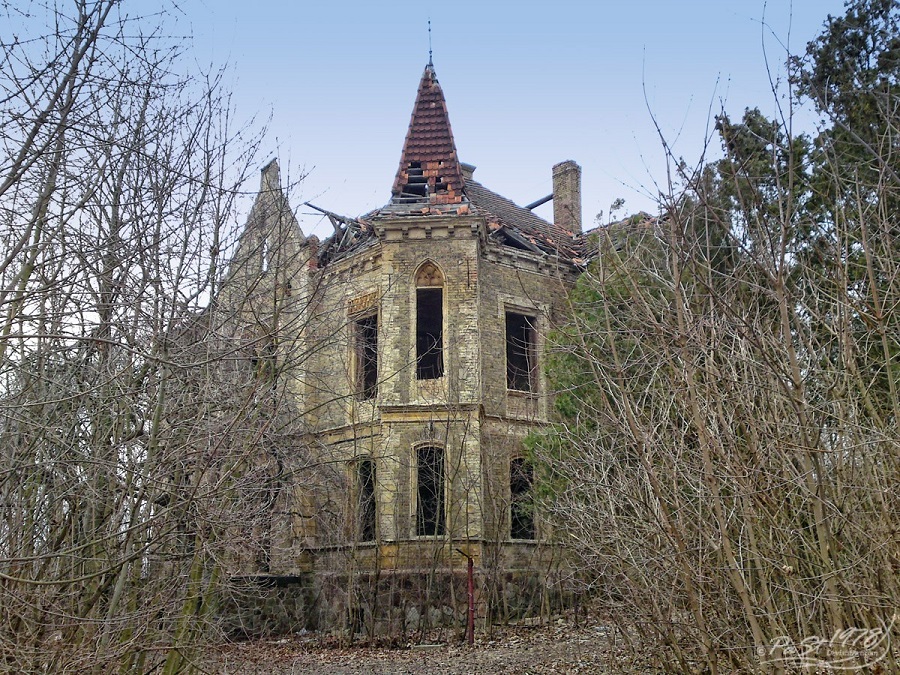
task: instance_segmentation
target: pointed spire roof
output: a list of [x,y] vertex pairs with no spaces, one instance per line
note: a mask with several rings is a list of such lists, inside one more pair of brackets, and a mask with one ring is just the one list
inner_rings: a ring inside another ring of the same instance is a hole
[[392,190],[392,203],[458,204],[465,201],[463,190],[464,182],[443,93],[436,77],[433,65],[429,62],[421,79],[402,153],[399,167]]

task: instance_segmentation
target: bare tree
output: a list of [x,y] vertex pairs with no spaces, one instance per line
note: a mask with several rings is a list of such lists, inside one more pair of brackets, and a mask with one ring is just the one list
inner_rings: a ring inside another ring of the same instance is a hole
[[[847,184],[840,154],[832,154],[816,177],[850,198],[823,204],[798,144],[780,123],[764,123],[751,111],[741,125],[720,121],[727,157],[713,170],[688,178],[688,190],[664,203],[664,217],[627,219],[600,232],[600,257],[582,278],[573,296],[574,321],[555,335],[553,366],[561,421],[554,431],[536,439],[533,447],[544,504],[579,556],[586,579],[595,586],[603,607],[654,666],[672,672],[782,669],[838,658],[824,648],[805,661],[778,646],[861,628],[885,637],[876,648],[889,650],[891,621],[900,597],[896,574],[900,553],[896,531],[898,495],[896,350],[882,338],[895,330],[884,308],[897,302],[896,250],[891,212],[898,186],[885,169],[874,183]],[[882,666],[896,668],[896,655],[869,652],[846,664],[877,658]],[[886,127],[896,133],[896,117]]]
[[[196,77],[179,76],[179,46],[154,19],[130,18],[119,1],[100,0],[53,8],[36,3],[5,5],[0,50],[0,138],[3,144],[0,172],[0,601],[0,668],[18,672],[107,672],[112,669],[143,671],[165,661],[166,673],[184,670],[215,606],[213,590],[221,576],[226,514],[240,512],[241,484],[260,484],[259,476],[242,468],[242,452],[217,453],[211,439],[217,431],[235,429],[251,408],[222,395],[221,379],[210,377],[212,357],[221,364],[224,352],[201,354],[182,339],[189,329],[200,343],[212,326],[197,318],[216,290],[234,199],[255,146],[254,138],[239,140],[217,73]],[[218,401],[218,418],[206,413]],[[180,406],[197,405],[190,415]]]

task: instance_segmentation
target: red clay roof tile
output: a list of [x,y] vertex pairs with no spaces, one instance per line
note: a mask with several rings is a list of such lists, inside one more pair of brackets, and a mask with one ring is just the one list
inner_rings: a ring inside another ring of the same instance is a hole
[[[463,201],[463,180],[443,93],[437,80],[433,66],[429,64],[425,69],[419,87],[392,192],[394,201],[413,202],[459,203]],[[423,184],[428,186],[422,195]]]

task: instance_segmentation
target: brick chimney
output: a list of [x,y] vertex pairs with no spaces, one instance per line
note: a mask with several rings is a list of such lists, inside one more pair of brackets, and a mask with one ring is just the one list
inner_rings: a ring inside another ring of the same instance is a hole
[[552,166],[554,224],[577,234],[582,233],[581,194],[581,167],[575,162],[570,159]]

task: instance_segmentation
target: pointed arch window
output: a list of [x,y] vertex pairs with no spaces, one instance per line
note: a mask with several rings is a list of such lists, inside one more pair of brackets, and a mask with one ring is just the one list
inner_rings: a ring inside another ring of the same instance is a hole
[[432,446],[424,446],[416,449],[416,481],[417,485],[416,536],[439,536],[445,534],[444,483],[444,448]]
[[443,276],[437,266],[430,262],[426,262],[419,269],[416,275],[416,377],[420,380],[441,378],[444,374],[443,335],[443,293],[444,281]]

